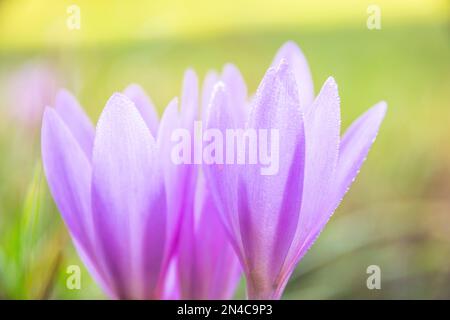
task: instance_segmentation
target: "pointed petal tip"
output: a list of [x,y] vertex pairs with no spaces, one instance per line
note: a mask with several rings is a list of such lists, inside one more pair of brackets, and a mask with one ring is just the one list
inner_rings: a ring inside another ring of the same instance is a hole
[[110,119],[108,120],[119,118],[130,114],[134,117],[136,113],[138,117],[144,121],[135,105],[132,100],[131,100],[124,94],[118,92],[114,92],[108,100],[101,114],[97,124],[97,133],[100,126],[101,128],[102,122],[106,119]]
[[331,75],[327,77],[326,82],[329,82],[336,83],[334,76]]
[[275,68],[274,67],[272,72],[274,72],[275,76],[281,77],[290,76],[294,79],[294,75],[292,67],[287,59],[283,58],[281,58]]
[[207,71],[205,77],[212,76],[219,76],[219,72],[215,69],[210,69],[208,70]]
[[209,69],[211,70],[208,70],[203,80],[203,87],[209,83],[209,84],[214,83],[220,78],[220,73],[213,69]]
[[121,100],[126,100],[131,102],[129,98],[124,94],[119,92],[114,92],[111,96],[108,101]]
[[144,89],[139,84],[135,83],[131,83],[127,85],[122,92],[125,95],[131,99],[136,95],[136,93],[144,95],[148,100],[148,97]]
[[189,78],[193,79],[192,78],[196,80],[197,78],[197,74],[195,70],[191,67],[189,67],[185,70],[184,74],[184,78],[186,79]]
[[300,48],[296,42],[292,40],[289,40],[284,43],[283,44],[280,48],[280,49],[282,48],[287,49],[291,49],[300,50]]
[[336,81],[334,77],[332,76],[330,76],[326,79],[325,84],[325,85],[335,87],[337,91],[338,86]]
[[280,73],[284,72],[288,67],[289,63],[288,62],[285,58],[281,58],[278,64],[275,69],[278,74],[278,72]]
[[194,69],[190,68],[188,68],[184,73],[182,89],[182,96],[181,100],[182,104],[186,105],[189,104],[196,103],[198,92],[198,78],[197,74]]
[[229,62],[227,63],[223,66],[222,73],[231,72],[236,72],[236,70],[239,74],[240,73],[239,68],[234,64]]
[[380,101],[374,105],[364,113],[361,117],[363,117],[373,122],[375,126],[379,126],[383,120],[386,114],[387,110],[387,103],[384,101]]
[[374,109],[378,112],[384,116],[382,117],[384,117],[387,111],[388,106],[386,101],[380,101],[371,108]]
[[223,99],[228,95],[228,89],[226,83],[222,81],[218,81],[214,86],[212,93],[211,98],[209,105],[211,105],[211,103],[215,101],[217,102],[218,99],[222,100]]
[[116,92],[112,94],[112,95],[108,100],[106,104],[104,112],[107,109],[114,108],[131,107],[135,108],[133,101],[124,94],[119,92]]
[[334,78],[335,77],[329,76],[324,83],[319,93],[318,97],[321,96],[326,96],[326,95],[330,97],[334,100],[337,100],[340,104],[340,98],[339,94],[338,85]]
[[217,112],[219,113],[223,112],[225,108],[223,104],[226,104],[228,100],[228,90],[226,84],[222,81],[218,81],[214,86],[212,93],[211,98],[207,107],[205,115],[206,117],[206,122],[209,123],[213,114]]
[[160,140],[161,134],[162,136],[161,130],[165,130],[166,127],[173,124],[178,121],[179,109],[178,110],[179,101],[178,97],[173,97],[170,101],[164,110],[161,119],[160,125],[159,127],[157,136],[159,142]]
[[178,115],[179,98],[177,97],[175,97],[171,99],[164,110],[162,118],[166,115],[171,114]]
[[183,80],[181,102],[181,114],[184,123],[190,125],[193,120],[197,118],[198,106],[199,90],[198,77],[195,71],[191,67],[185,71]]
[[124,92],[131,89],[142,89],[142,88],[139,84],[135,83],[131,83],[129,84],[125,87]]
[[99,138],[99,133],[103,133],[108,132],[108,128],[113,128],[129,129],[128,126],[133,127],[136,132],[140,131],[141,133],[145,131],[148,132],[148,137],[153,145],[154,141],[154,136],[147,126],[139,111],[133,102],[125,95],[118,92],[114,92],[107,102],[105,107],[102,112],[98,121],[96,129],[96,134],[94,142],[94,154]]
[[280,57],[288,57],[294,55],[303,55],[303,54],[300,48],[297,43],[292,40],[289,40],[287,41],[281,45],[277,52],[277,56]]
[[225,90],[226,84],[222,81],[221,80],[217,82],[214,87],[214,90]]
[[222,73],[222,80],[232,86],[235,86],[234,82],[242,82],[241,85],[245,87],[245,82],[241,73],[239,69],[235,64],[231,63],[227,63],[223,66]]
[[222,81],[218,81],[214,86],[212,94],[213,100],[215,96],[219,94],[223,94],[227,91],[226,84]]
[[291,73],[290,68],[286,59],[282,58],[277,63],[277,64],[270,66],[267,70],[259,86],[256,94],[258,94],[258,91],[261,90],[261,86],[265,83],[268,83],[275,80],[277,78],[281,78],[286,75],[288,71]]
[[304,55],[300,47],[296,42],[292,40],[288,40],[287,42],[283,43],[280,47],[277,52],[276,57],[279,61],[280,58],[285,58],[289,60],[295,57],[304,57]]
[[171,105],[178,105],[179,101],[179,98],[177,97],[175,97],[171,99],[169,103],[169,107]]
[[277,66],[282,59],[285,59],[288,63],[291,70],[294,75],[299,94],[300,104],[303,109],[313,103],[316,96],[314,93],[314,85],[313,85],[311,72],[305,56],[299,46],[293,41],[287,41],[278,49],[272,62],[272,66]]
[[57,92],[54,101],[54,107],[57,109],[61,109],[65,105],[67,101],[75,101],[78,103],[77,99],[75,97],[72,93],[72,92],[65,88],[60,88]]

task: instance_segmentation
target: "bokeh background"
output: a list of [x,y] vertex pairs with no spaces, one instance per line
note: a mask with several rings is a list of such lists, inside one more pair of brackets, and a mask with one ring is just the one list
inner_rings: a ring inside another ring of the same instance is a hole
[[[285,299],[336,298],[389,299],[450,298],[450,4],[443,0],[357,0],[335,1],[261,0],[221,1],[199,0],[189,1],[43,0],[0,0],[0,298],[15,299],[74,299],[105,298],[84,268],[81,291],[66,289],[67,267],[76,264],[82,266],[74,250],[62,221],[49,194],[41,168],[39,138],[41,104],[51,102],[53,89],[64,86],[76,95],[92,119],[96,121],[109,96],[116,91],[121,91],[130,83],[140,83],[158,107],[160,115],[171,98],[180,94],[183,71],[192,66],[202,78],[209,68],[220,69],[226,62],[233,62],[240,68],[251,92],[255,90],[278,48],[287,40],[294,40],[300,45],[309,61],[317,93],[328,75],[334,76],[340,88],[343,130],[360,114],[380,100],[388,101],[389,109],[377,140],[356,182],[314,246],[299,265],[286,290]],[[381,30],[369,30],[365,24],[368,18],[367,7],[375,3],[381,10]],[[381,269],[381,290],[368,290],[366,268],[377,264]],[[71,31],[67,26],[68,8],[73,4],[80,6],[81,29]],[[243,297],[243,285],[236,296]]]

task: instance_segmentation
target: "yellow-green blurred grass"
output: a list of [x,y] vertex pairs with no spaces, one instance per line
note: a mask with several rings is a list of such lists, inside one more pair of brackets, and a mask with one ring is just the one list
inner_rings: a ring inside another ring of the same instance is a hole
[[[381,8],[383,24],[391,26],[413,21],[420,22],[442,21],[447,18],[448,0],[378,0],[374,2],[370,0],[347,0],[343,1],[327,0],[310,1],[306,0],[241,0],[237,1],[183,0],[167,0],[163,1],[135,0],[126,1],[118,0],[1,0],[0,5],[0,50],[8,50],[20,48],[34,48],[84,45],[95,46],[102,44],[123,44],[123,42],[172,38],[189,39],[245,30],[250,31],[258,31],[262,28],[281,29],[305,28],[324,29],[339,27],[346,25],[354,28],[365,27],[368,6],[375,4]],[[75,3],[81,10],[81,29],[75,33],[66,28],[67,8]]]

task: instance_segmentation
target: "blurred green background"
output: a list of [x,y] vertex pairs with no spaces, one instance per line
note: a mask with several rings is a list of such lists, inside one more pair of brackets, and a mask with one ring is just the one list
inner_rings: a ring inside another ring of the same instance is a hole
[[[299,44],[309,61],[317,93],[328,75],[334,76],[340,89],[343,130],[360,114],[380,100],[387,100],[389,109],[377,140],[356,182],[314,246],[299,265],[288,286],[284,299],[335,298],[391,299],[400,298],[450,298],[450,2],[440,0],[348,1],[255,1],[176,1],[0,0],[0,298],[55,299],[105,298],[87,272],[83,271],[81,291],[66,289],[67,267],[74,264],[82,265],[74,250],[61,219],[49,194],[40,164],[39,121],[31,125],[16,117],[17,99],[30,93],[25,89],[11,95],[10,83],[25,65],[43,65],[54,72],[59,84],[74,92],[94,122],[110,95],[133,82],[141,84],[158,107],[160,113],[172,97],[180,94],[183,71],[192,66],[202,78],[209,68],[220,69],[224,63],[233,62],[240,68],[251,92],[255,90],[278,48],[287,40],[294,40]],[[381,290],[369,290],[366,285],[368,265],[378,265],[381,269]],[[369,4],[377,4],[381,10],[381,30],[369,30],[366,25]],[[67,8],[73,4],[79,5],[81,21],[80,30],[69,30]],[[243,297],[242,287],[236,297]]]

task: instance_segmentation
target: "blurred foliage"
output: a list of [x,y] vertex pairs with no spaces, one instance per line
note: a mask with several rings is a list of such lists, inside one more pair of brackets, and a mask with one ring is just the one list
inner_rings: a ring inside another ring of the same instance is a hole
[[[287,288],[285,298],[450,298],[450,126],[450,28],[447,1],[378,1],[382,10],[382,30],[370,32],[365,25],[367,1],[326,1],[315,4],[293,1],[261,1],[213,3],[197,0],[188,5],[183,2],[137,1],[131,6],[118,1],[73,1],[81,6],[82,24],[80,32],[68,32],[65,26],[67,1],[58,1],[46,11],[41,11],[44,1],[0,1],[0,298],[104,298],[102,294],[83,268],[82,290],[66,290],[67,266],[74,264],[82,265],[71,244],[66,230],[48,192],[39,161],[39,130],[26,128],[10,118],[8,110],[15,107],[6,98],[5,87],[10,75],[30,59],[50,63],[61,73],[65,86],[75,93],[94,122],[112,92],[122,90],[131,82],[139,83],[145,88],[161,112],[172,97],[180,93],[183,70],[192,66],[202,78],[209,68],[220,69],[225,62],[233,62],[241,69],[250,91],[254,91],[280,45],[287,40],[294,40],[301,46],[310,64],[317,93],[327,77],[332,74],[340,87],[343,129],[375,102],[386,99],[389,109],[378,138],[356,182],[316,243],[302,261]],[[382,273],[382,290],[368,290],[366,269],[371,264],[380,265]],[[237,297],[244,297],[242,284]]]
[[[60,263],[62,251],[61,232],[54,232],[55,226],[42,226],[45,220],[41,218],[46,212],[44,185],[40,162],[38,163],[26,194],[20,214],[15,216],[13,224],[6,234],[3,244],[0,248],[0,284],[4,291],[0,294],[13,298],[48,298],[54,283],[54,279]],[[39,280],[35,277],[39,273]]]
[[[234,0],[224,1],[194,0],[166,0],[162,1],[132,0],[128,1],[118,0],[4,0],[0,14],[0,49],[10,49],[49,46],[73,46],[79,44],[92,46],[115,43],[119,45],[132,41],[144,41],[177,37],[189,39],[193,37],[212,36],[233,32],[249,31],[253,32],[270,27],[271,30],[305,28],[320,29],[348,25],[358,27],[366,25],[366,8],[374,3],[382,8],[384,23],[391,25],[401,24],[405,21],[434,21],[447,19],[448,0],[379,0],[375,2],[370,0],[347,0],[343,1],[327,0],[312,1],[304,0]],[[66,29],[67,8],[74,4],[80,7],[82,14],[82,26],[78,33]]]

